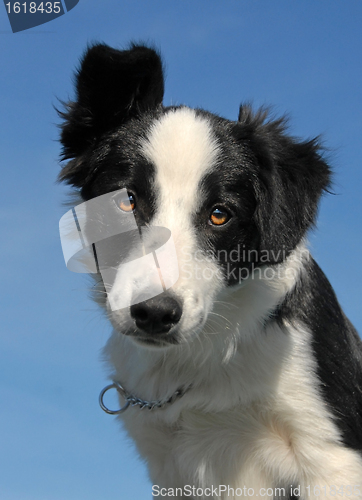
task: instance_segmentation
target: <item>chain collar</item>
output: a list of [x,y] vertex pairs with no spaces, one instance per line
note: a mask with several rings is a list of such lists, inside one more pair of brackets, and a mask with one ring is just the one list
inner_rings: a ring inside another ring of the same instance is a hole
[[[150,410],[160,409],[172,403],[183,396],[187,392],[192,388],[192,384],[187,386],[178,388],[169,398],[162,400],[151,401],[143,400],[127,392],[122,385],[118,382],[114,382],[111,384],[106,386],[101,392],[99,396],[99,403],[101,407],[106,413],[114,415],[123,413],[130,406],[138,406],[142,409],[146,408]],[[112,410],[106,407],[103,400],[105,393],[111,389],[116,389],[119,394],[125,399],[125,403],[120,409],[116,410]]]

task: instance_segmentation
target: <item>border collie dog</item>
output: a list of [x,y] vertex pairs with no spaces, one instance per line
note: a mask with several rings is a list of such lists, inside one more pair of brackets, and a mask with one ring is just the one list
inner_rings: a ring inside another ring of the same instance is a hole
[[178,266],[177,280],[155,296],[118,308],[112,306],[131,283],[141,298],[148,272],[138,263],[127,276],[120,266],[110,287],[98,273],[99,301],[113,324],[113,333],[104,350],[123,411],[119,416],[147,464],[153,486],[152,495],[165,497],[230,499],[242,496],[289,499],[346,496],[362,499],[362,341],[341,309],[331,285],[306,248],[306,234],[315,222],[320,197],[330,186],[330,170],[317,139],[303,141],[287,135],[285,119],[272,119],[264,109],[254,113],[249,105],[241,105],[238,120],[233,122],[206,111],[185,106],[163,107],[164,78],[162,62],[156,50],[139,44],[120,51],[98,43],[87,49],[76,75],[76,97],[62,113],[63,167],[59,178],[77,189],[80,204],[123,189],[127,196],[113,209],[131,213],[140,229],[167,228],[171,235]]

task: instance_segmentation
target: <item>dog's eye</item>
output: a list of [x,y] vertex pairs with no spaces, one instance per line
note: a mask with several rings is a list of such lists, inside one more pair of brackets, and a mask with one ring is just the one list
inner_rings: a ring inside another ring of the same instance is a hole
[[136,202],[135,203],[135,198],[132,194],[128,193],[128,195],[121,194],[118,198],[117,196],[114,200],[117,207],[118,208],[124,212],[128,212],[126,213],[132,212],[135,210]]
[[209,220],[211,224],[216,225],[221,225],[226,224],[229,220],[231,216],[229,212],[225,209],[221,207],[217,207],[211,212]]

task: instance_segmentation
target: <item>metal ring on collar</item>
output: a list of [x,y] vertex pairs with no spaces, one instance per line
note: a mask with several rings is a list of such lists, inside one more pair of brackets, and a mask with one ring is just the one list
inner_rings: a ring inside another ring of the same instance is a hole
[[[99,396],[99,403],[101,407],[106,413],[114,415],[123,413],[129,406],[131,401],[127,400],[127,396],[126,392],[122,386],[118,383],[112,383],[104,388],[101,392]],[[112,410],[105,406],[103,399],[105,394],[108,390],[115,388],[119,394],[124,398],[125,398],[125,402],[124,406],[117,410]]]

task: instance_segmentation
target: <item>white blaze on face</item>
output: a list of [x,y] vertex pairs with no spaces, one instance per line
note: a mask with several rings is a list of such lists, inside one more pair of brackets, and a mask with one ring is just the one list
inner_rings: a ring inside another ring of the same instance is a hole
[[156,186],[160,191],[160,200],[158,200],[160,209],[165,211],[176,210],[176,214],[180,219],[185,213],[195,212],[201,201],[199,186],[200,181],[205,175],[216,163],[219,150],[216,140],[212,135],[212,130],[207,120],[201,116],[197,116],[195,111],[187,108],[182,108],[169,112],[153,125],[147,140],[143,143],[142,148],[145,155],[153,164],[156,168]]
[[[193,217],[203,202],[203,195],[200,189],[200,182],[204,177],[218,162],[219,148],[207,118],[197,115],[195,111],[187,108],[180,108],[170,111],[153,124],[146,140],[141,145],[144,156],[155,166],[156,212],[151,225],[165,227],[170,230],[175,244],[179,267],[180,277],[173,290],[182,300],[184,309],[182,325],[184,331],[201,323],[210,307],[216,290],[220,285],[220,273],[217,264],[200,258],[201,253],[196,238]],[[198,259],[193,259],[197,251]]]

